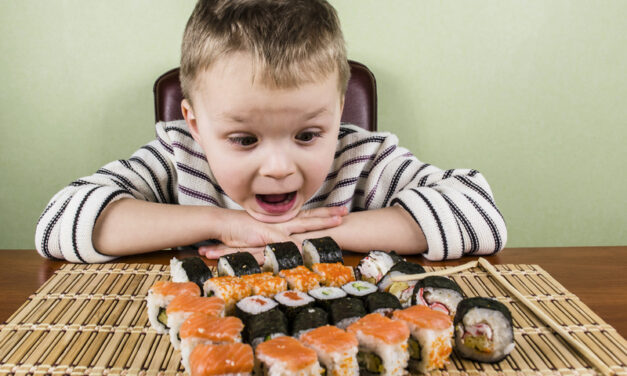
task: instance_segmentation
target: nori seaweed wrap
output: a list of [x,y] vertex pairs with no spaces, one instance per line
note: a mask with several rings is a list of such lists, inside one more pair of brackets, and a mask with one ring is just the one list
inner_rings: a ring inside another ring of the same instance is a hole
[[514,342],[513,325],[511,313],[505,305],[496,300],[482,297],[474,297],[462,300],[458,305],[454,320],[455,332],[455,344],[456,350],[462,357],[483,362],[499,362],[514,349]]
[[403,261],[405,260],[393,251],[387,252],[379,250],[372,250],[365,257],[361,259],[356,269],[356,279],[363,280],[375,284],[377,284],[393,266],[399,262]]
[[418,264],[405,261],[401,261],[394,265],[380,281],[377,285],[380,291],[390,292],[398,298],[403,306],[403,307],[407,307],[411,305],[411,300],[414,286],[417,281],[392,282],[391,278],[397,276],[420,274],[425,272],[424,268]]
[[329,236],[315,239],[306,239],[303,243],[303,252],[305,267],[311,268],[313,264],[320,263],[335,263],[339,262],[343,264],[343,260],[342,251],[337,243]]
[[349,325],[366,315],[366,311],[363,303],[361,299],[352,297],[345,297],[336,300],[331,303],[329,310],[331,321],[334,325],[341,329],[346,329]]
[[464,295],[462,290],[452,279],[441,276],[431,276],[417,281],[412,294],[412,305],[418,304],[427,306],[433,309],[440,310],[454,317],[458,303],[462,300]]
[[320,308],[316,307],[312,307],[301,310],[297,313],[292,322],[290,326],[291,330],[290,332],[293,337],[298,337],[304,332],[321,326],[328,325],[328,315],[326,311]]
[[315,299],[303,292],[295,290],[290,290],[278,293],[274,298],[279,304],[279,308],[283,311],[289,322],[293,321],[293,320],[296,315],[300,310],[308,308],[313,307]]
[[253,255],[248,252],[237,252],[226,255],[220,257],[218,261],[218,272],[219,276],[239,276],[260,273],[261,271],[259,265]]
[[205,263],[202,258],[196,256],[194,257],[188,257],[180,260],[176,258],[172,258],[170,262],[170,271],[173,282],[193,282],[197,284],[202,291],[204,282],[213,277],[212,273],[208,266]]
[[296,244],[292,242],[283,242],[281,243],[274,243],[266,245],[264,253],[265,260],[264,263],[264,271],[272,271],[276,276],[280,270],[291,269],[303,264],[303,260],[300,252]]
[[255,315],[249,316],[245,323],[244,335],[244,339],[248,342],[255,345],[269,339],[275,335],[280,334],[287,335],[289,332],[286,318],[279,309],[274,309]]
[[387,316],[394,310],[402,309],[402,306],[399,300],[395,295],[385,292],[375,292],[366,296],[365,301],[365,306],[368,313],[381,313]]
[[309,291],[309,295],[311,295],[316,301],[316,305],[322,308],[327,311],[329,311],[331,303],[338,299],[343,298],[347,296],[346,292],[340,288],[336,287],[320,287]]

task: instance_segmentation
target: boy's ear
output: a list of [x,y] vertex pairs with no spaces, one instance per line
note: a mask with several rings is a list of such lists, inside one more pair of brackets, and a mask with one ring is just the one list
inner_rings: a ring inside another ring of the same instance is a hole
[[187,99],[183,99],[181,103],[181,109],[183,116],[194,139],[198,142],[198,129],[197,120],[193,108],[191,104]]

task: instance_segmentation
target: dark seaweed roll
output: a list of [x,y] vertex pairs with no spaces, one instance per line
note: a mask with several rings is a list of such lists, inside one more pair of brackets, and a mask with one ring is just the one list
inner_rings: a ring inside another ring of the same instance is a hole
[[394,265],[401,261],[405,261],[402,257],[398,256],[394,251],[388,252],[377,250],[372,250],[365,257],[361,259],[356,269],[358,275],[358,279],[366,281],[375,284],[377,284]]
[[329,312],[331,319],[331,323],[341,329],[346,329],[351,324],[367,314],[363,303],[361,299],[350,297],[346,297],[344,298],[338,299],[332,302],[330,306]]
[[335,300],[346,297],[346,292],[340,288],[336,287],[321,287],[309,291],[309,294],[316,300],[316,304],[320,307],[328,311],[331,303]]
[[308,239],[303,242],[303,253],[305,266],[311,269],[313,264],[322,263],[336,263],[338,262],[343,263],[342,251],[337,243],[330,237],[322,237],[324,238]]
[[291,328],[290,334],[297,338],[301,335],[313,329],[329,324],[327,312],[319,307],[311,307],[299,311],[294,318],[290,326]]
[[287,320],[281,311],[277,309],[274,309],[249,317],[245,324],[245,329],[244,331],[245,339],[254,348],[260,343],[280,336],[289,334],[288,329]]
[[299,311],[303,309],[312,307],[315,299],[303,292],[295,290],[291,290],[289,291],[285,291],[277,294],[273,297],[278,303],[280,308],[284,313],[289,321],[291,322]]
[[264,253],[264,271],[270,271],[277,275],[282,270],[295,268],[300,265],[303,265],[303,260],[300,252],[296,244],[292,242],[284,242],[282,243],[274,243],[266,245]]
[[456,312],[457,306],[463,298],[463,293],[460,287],[452,279],[441,276],[430,276],[418,281],[414,287],[412,298],[412,305],[424,305],[432,309],[441,311],[454,318]]
[[346,284],[342,286],[342,289],[350,296],[359,298],[363,299],[368,295],[373,293],[377,291],[377,286],[371,283],[364,281],[354,281]]
[[399,300],[395,295],[385,292],[375,292],[366,296],[366,297],[364,302],[368,313],[380,313],[386,316],[390,316],[394,310],[402,309],[402,306]]
[[269,311],[273,309],[277,309],[279,303],[267,297],[259,295],[254,296],[246,297],[236,303],[235,310],[235,316],[241,319],[243,323],[247,323],[250,317],[256,315]]
[[193,282],[197,284],[202,291],[204,282],[213,277],[210,269],[200,257],[188,257],[180,260],[176,258],[172,258],[170,262],[170,273],[172,278],[172,282]]
[[457,307],[457,311],[454,319],[455,335],[455,349],[462,357],[483,362],[498,362],[508,355],[515,347],[511,312],[506,306],[496,300],[482,297],[475,297],[462,300]]
[[240,276],[260,273],[261,271],[259,265],[253,255],[248,252],[236,252],[238,253],[233,253],[220,257],[218,261],[218,272],[219,276]]
[[416,274],[420,274],[425,272],[424,268],[418,264],[405,261],[401,261],[394,265],[380,281],[377,285],[380,292],[381,291],[388,292],[396,296],[400,301],[403,307],[410,307],[413,289],[417,281],[393,282],[392,277]]

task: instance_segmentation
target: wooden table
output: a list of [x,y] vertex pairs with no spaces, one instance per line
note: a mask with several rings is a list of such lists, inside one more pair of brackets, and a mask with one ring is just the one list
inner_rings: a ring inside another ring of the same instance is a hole
[[[508,248],[497,255],[486,258],[493,264],[538,264],[612,326],[625,338],[627,333],[627,246],[619,247],[576,247],[554,248]],[[0,321],[4,322],[65,262],[45,260],[32,250],[0,250],[0,263],[2,271],[0,277],[0,294],[2,301],[0,308]],[[123,258],[117,262],[167,264],[172,256],[194,255],[192,251],[162,251],[143,255]],[[409,258],[424,265],[452,266],[467,262],[476,258],[466,258],[446,262],[430,263],[419,256]],[[345,262],[350,265],[355,265],[363,255],[348,252],[345,256]]]

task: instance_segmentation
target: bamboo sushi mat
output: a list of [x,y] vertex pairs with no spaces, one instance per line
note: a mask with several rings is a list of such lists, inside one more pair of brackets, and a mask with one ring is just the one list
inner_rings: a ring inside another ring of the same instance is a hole
[[[148,290],[155,281],[169,278],[169,266],[144,264],[116,264],[82,265],[75,264],[62,267],[0,327],[0,374],[32,375],[90,374],[115,375],[119,374],[168,375],[181,375],[185,372],[180,364],[180,354],[171,347],[168,335],[160,335],[150,328],[147,318],[145,299]],[[451,276],[468,296],[483,296],[495,298],[508,306],[513,316],[516,348],[507,358],[496,364],[478,363],[461,359],[453,354],[447,368],[432,373],[436,375],[559,375],[596,374],[595,370],[563,340],[535,316],[531,311],[509,296],[496,280],[478,266]],[[517,289],[592,351],[616,374],[627,375],[627,343],[616,331],[537,265],[494,265],[500,273]],[[427,271],[438,270],[443,267],[426,267]]]

